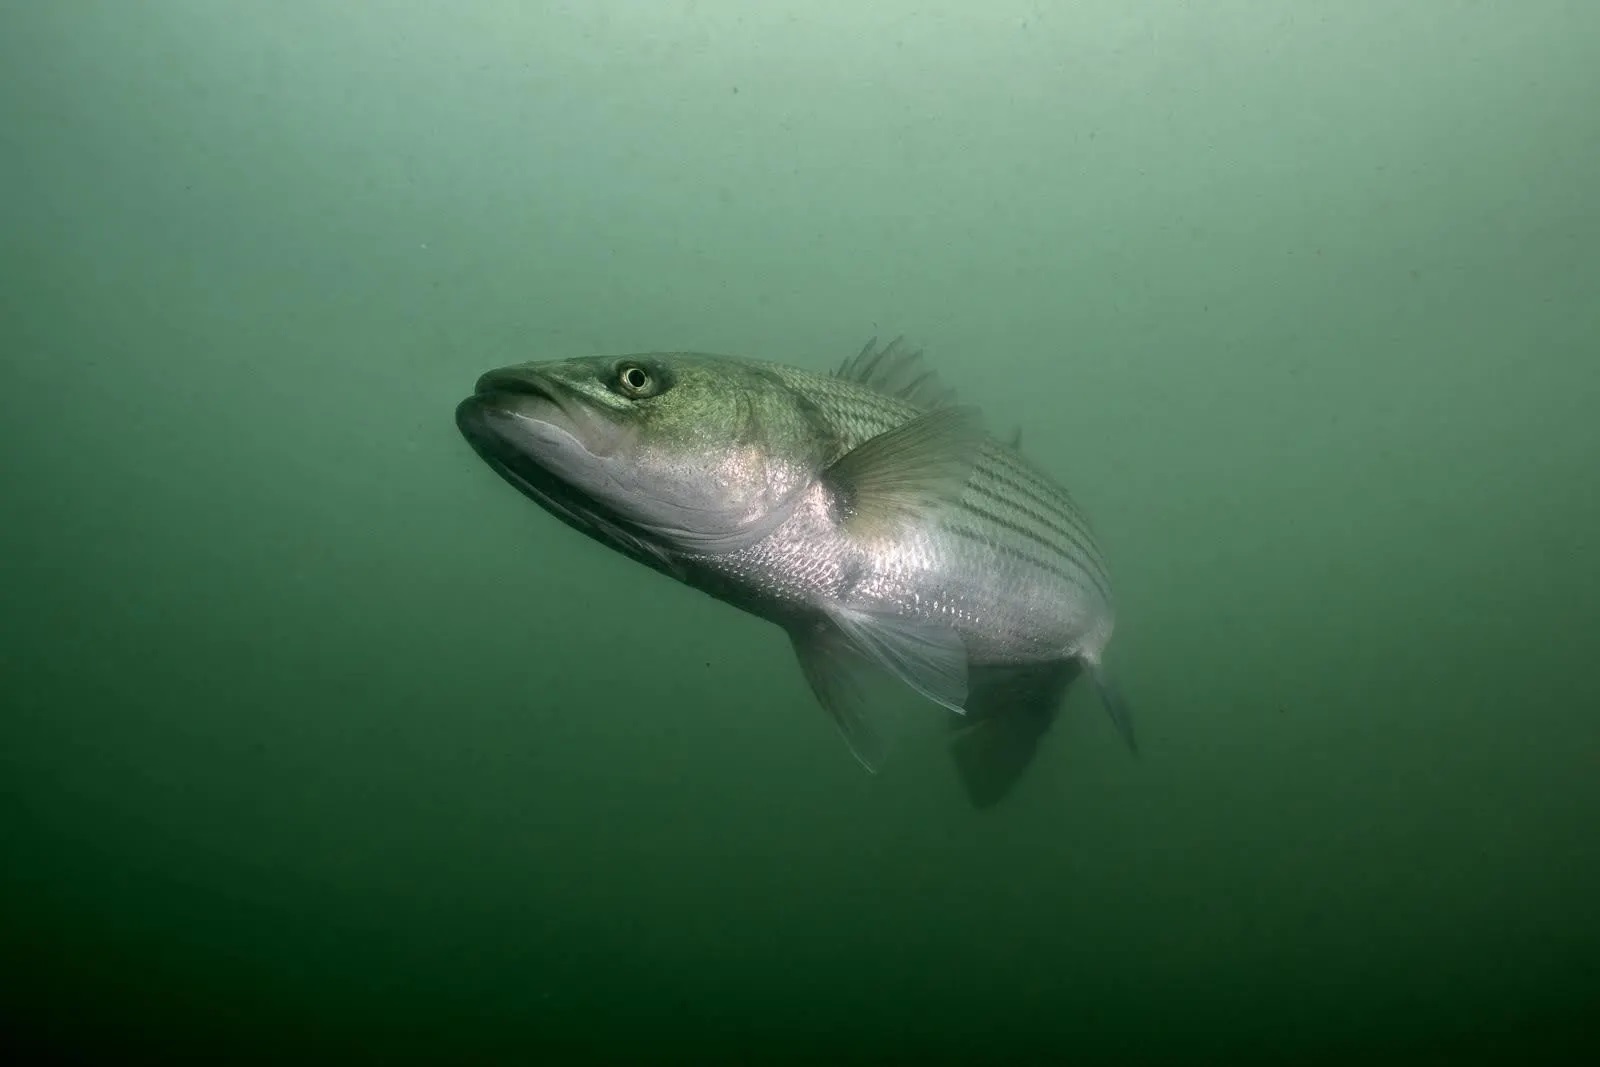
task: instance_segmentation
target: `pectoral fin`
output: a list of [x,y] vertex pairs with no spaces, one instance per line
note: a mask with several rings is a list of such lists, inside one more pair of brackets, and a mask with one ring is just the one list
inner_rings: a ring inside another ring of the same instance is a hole
[[938,507],[958,501],[976,462],[984,433],[973,408],[942,408],[922,414],[892,430],[869,439],[834,462],[823,474],[823,482],[831,489],[844,514],[846,528],[859,536],[891,535],[901,523],[923,517]]

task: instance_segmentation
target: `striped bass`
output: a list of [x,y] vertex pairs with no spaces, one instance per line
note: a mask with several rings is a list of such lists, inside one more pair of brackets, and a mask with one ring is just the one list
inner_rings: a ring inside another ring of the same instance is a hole
[[885,732],[870,682],[888,675],[957,714],[951,749],[972,804],[986,808],[1006,794],[1029,764],[1072,679],[1087,671],[1125,742],[1135,748],[1130,717],[1102,662],[1116,622],[1107,563],[1087,518],[1069,494],[1022,456],[1018,441],[997,441],[923,363],[920,353],[897,342],[868,345],[829,375],[748,359],[697,353],[652,353],[523,363],[487,372],[457,409],[457,426],[480,457],[506,480],[559,519],[644,564],[784,628],[811,689],[863,766],[875,771],[885,756]]

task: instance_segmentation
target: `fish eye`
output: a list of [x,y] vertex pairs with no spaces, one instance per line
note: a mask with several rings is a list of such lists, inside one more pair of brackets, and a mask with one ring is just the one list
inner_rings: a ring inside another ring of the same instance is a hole
[[656,395],[660,390],[660,384],[657,377],[647,368],[640,364],[629,362],[617,367],[614,380],[614,389],[623,396],[633,399],[641,399]]

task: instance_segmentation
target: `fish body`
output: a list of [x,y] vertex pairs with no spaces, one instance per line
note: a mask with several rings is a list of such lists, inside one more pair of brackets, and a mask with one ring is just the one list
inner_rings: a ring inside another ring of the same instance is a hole
[[1102,662],[1116,622],[1109,573],[1089,521],[1067,491],[1029,462],[1016,444],[999,441],[904,345],[871,343],[829,375],[750,359],[694,353],[653,353],[520,364],[487,373],[457,409],[457,424],[479,455],[511,483],[562,520],[643,563],[785,629],[811,688],[864,766],[875,770],[885,753],[871,681],[886,673],[961,716],[951,745],[973,804],[988,807],[1006,794],[1025,769],[1073,677],[1088,670],[1127,743],[1134,745],[1129,715]]

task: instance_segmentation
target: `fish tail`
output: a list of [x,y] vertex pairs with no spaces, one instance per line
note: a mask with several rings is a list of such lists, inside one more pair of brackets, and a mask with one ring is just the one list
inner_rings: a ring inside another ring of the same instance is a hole
[[1136,756],[1139,751],[1130,708],[1115,681],[1103,665],[1097,659],[1086,662],[1104,707],[1117,731],[1130,751]]

